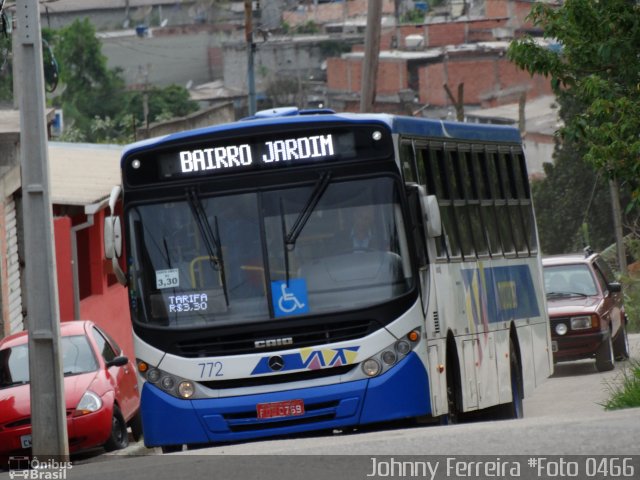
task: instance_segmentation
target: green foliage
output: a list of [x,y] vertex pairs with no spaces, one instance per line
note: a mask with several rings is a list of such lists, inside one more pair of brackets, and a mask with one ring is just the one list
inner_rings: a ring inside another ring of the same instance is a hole
[[11,64],[9,60],[12,49],[12,45],[11,36],[0,35],[0,102],[9,103],[13,101],[13,80]]
[[[565,138],[563,142],[557,142],[554,154],[554,163],[544,164],[545,178],[531,182],[541,246],[543,254],[554,254],[581,251],[584,246],[589,245],[596,251],[602,251],[615,241],[613,229],[612,211],[608,181],[605,175],[595,170],[593,165],[584,160],[585,145],[570,138]],[[560,118],[565,122],[581,110],[582,104],[567,93],[560,92],[558,99],[560,106]],[[624,189],[621,195],[622,201],[628,202],[628,192]]]
[[591,166],[575,156],[566,155],[559,157],[553,165],[549,163],[544,165],[546,177],[542,180],[532,181],[532,191],[542,252],[546,255],[581,251],[588,244],[598,251],[614,242],[609,191],[606,180],[594,172]]
[[419,24],[424,23],[425,15],[424,11],[417,9],[412,9],[403,14],[400,19],[400,23],[409,24]]
[[640,332],[640,279],[629,276],[625,276],[620,279],[623,287],[625,310],[628,320],[627,331],[634,333]]
[[623,369],[621,378],[614,383],[608,383],[608,387],[610,392],[610,397],[608,401],[603,404],[605,410],[614,410],[618,409],[640,407],[640,362],[635,361],[631,361],[629,366]]
[[529,18],[536,25],[542,27],[545,39],[559,42],[559,48],[555,49],[543,46],[530,37],[513,41],[508,52],[508,58],[521,68],[530,72],[549,76],[555,90],[573,97],[580,108],[571,116],[565,117],[565,125],[560,131],[561,137],[581,146],[585,159],[607,176],[625,180],[632,192],[630,207],[640,206],[640,146],[640,93],[638,73],[640,69],[640,3],[626,0],[567,0],[559,6],[534,2]]
[[318,46],[322,54],[323,58],[335,57],[339,56],[343,53],[351,52],[351,46],[347,43],[342,41],[330,40],[319,42]]
[[294,33],[303,34],[316,34],[320,32],[320,28],[319,27],[316,23],[310,20],[304,24],[298,27]]
[[[102,46],[95,34],[95,29],[88,19],[75,21],[71,24],[57,31],[43,31],[43,37],[46,35],[54,46],[54,52],[60,68],[60,81],[63,86],[60,94],[52,99],[53,105],[63,108],[66,125],[62,140],[102,143],[127,143],[134,139],[134,125],[141,126],[144,122],[143,92],[127,90],[120,70],[108,68],[106,58],[102,53]],[[160,118],[164,119],[185,116],[197,110],[199,105],[190,99],[187,90],[175,84],[164,88],[150,87],[148,91],[148,120],[150,124]]]

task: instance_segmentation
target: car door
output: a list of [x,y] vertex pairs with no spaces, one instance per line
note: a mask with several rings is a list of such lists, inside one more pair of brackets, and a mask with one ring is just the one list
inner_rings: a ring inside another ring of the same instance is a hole
[[[123,415],[127,421],[132,417],[138,407],[138,388],[136,375],[130,360],[125,366],[112,366],[108,368],[108,371],[114,381],[114,385],[115,396],[119,405]],[[95,341],[102,355],[105,362],[109,362],[118,356],[123,355],[122,350],[113,339],[97,327],[94,326],[92,332]]]

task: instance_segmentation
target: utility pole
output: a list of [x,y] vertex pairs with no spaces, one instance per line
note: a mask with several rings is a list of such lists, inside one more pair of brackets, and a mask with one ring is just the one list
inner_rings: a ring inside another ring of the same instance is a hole
[[456,117],[457,121],[462,122],[464,121],[464,83],[459,83],[457,88],[458,93],[457,98],[455,97],[447,84],[442,84],[450,100],[454,105],[456,112]]
[[377,75],[380,46],[380,38],[382,7],[382,0],[369,0],[367,12],[367,28],[365,40],[365,46],[364,57],[361,80],[361,91],[360,112],[366,112],[373,111],[373,107],[375,99]]
[[248,66],[247,70],[248,86],[248,111],[249,115],[254,115],[256,112],[256,100],[255,83],[254,64],[255,44],[253,41],[253,24],[252,19],[253,15],[252,4],[252,0],[244,0],[245,18],[245,37],[247,46]]
[[19,57],[21,138],[20,142],[23,202],[23,221],[26,263],[25,268],[27,320],[29,335],[29,359],[32,437],[32,452],[41,462],[49,458],[67,462],[69,457],[63,376],[61,364],[59,310],[53,238],[53,224],[49,190],[49,172],[47,152],[47,132],[45,116],[45,103],[42,43],[38,0],[16,0],[17,31],[13,41],[18,43],[16,51]]
[[627,275],[627,269],[626,254],[622,224],[622,218],[619,194],[619,187],[616,179],[611,179],[609,183],[613,217],[614,223],[614,229],[616,244],[616,248],[620,273],[623,275]]

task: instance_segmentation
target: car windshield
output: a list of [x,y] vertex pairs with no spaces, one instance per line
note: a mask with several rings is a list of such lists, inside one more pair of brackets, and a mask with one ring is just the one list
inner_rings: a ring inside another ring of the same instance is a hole
[[268,191],[219,196],[185,196],[185,200],[136,206],[128,211],[133,262],[130,266],[133,318],[139,322],[178,327],[206,324],[225,325],[269,320],[278,317],[331,312],[367,306],[387,301],[404,293],[411,287],[412,274],[398,195],[393,178],[389,177],[351,181],[337,181],[322,175],[312,184]]
[[589,268],[586,264],[575,264],[571,265],[544,266],[544,277],[545,289],[548,296],[567,296],[571,295],[588,296],[596,295],[598,292],[594,279]]
[[[66,376],[94,371],[99,367],[87,339],[83,334],[77,336],[66,336],[61,338],[61,344],[63,355],[62,362],[64,375]],[[6,388],[17,385],[26,384],[30,381],[29,369],[28,348],[28,344],[24,344],[13,347],[0,350],[0,388]]]

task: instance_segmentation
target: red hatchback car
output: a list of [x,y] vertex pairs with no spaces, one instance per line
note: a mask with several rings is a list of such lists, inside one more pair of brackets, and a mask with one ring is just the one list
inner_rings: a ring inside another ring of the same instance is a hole
[[[131,426],[134,439],[141,436],[141,423],[139,413],[140,397],[135,366],[123,353],[114,340],[90,321],[61,322],[61,345],[69,445],[70,453],[103,445],[108,450],[122,449],[129,444],[127,426]],[[0,459],[16,455],[28,455],[31,447],[30,397],[27,331],[8,336],[0,341]]]
[[629,351],[626,327],[627,320],[624,309],[621,283],[616,282],[612,270],[600,255],[587,249],[585,254],[561,255],[543,258],[544,280],[549,313],[554,361],[559,362],[590,358],[595,358],[595,366],[599,372],[614,369],[614,361],[629,358]]

